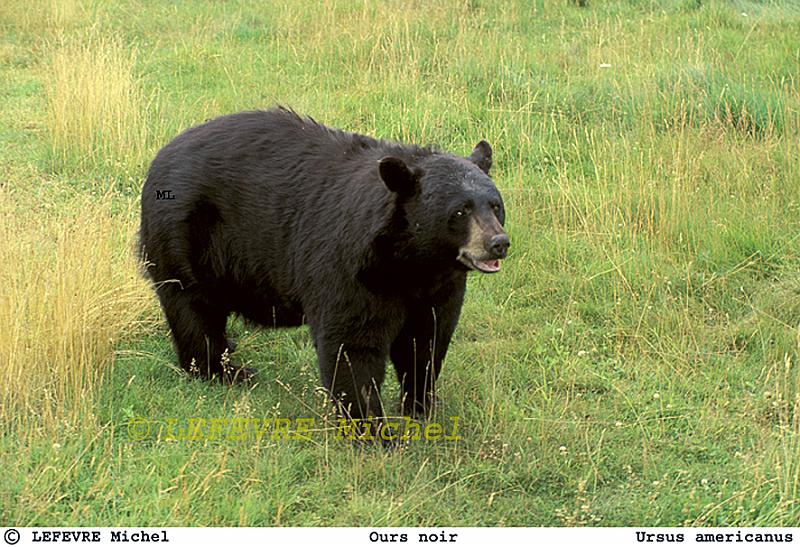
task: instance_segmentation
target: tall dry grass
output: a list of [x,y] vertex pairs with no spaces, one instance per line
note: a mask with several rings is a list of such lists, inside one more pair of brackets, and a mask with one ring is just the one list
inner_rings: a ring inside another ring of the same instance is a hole
[[77,23],[83,15],[88,5],[77,0],[4,0],[0,5],[0,22],[4,22],[28,33],[39,33],[68,28]]
[[139,168],[150,158],[147,145],[152,126],[148,124],[147,112],[153,101],[145,95],[133,72],[136,55],[135,49],[127,49],[114,39],[89,37],[77,41],[63,40],[53,48],[45,83],[45,91],[48,111],[47,122],[54,162],[59,167],[111,168],[117,174]]
[[23,213],[24,205],[7,191],[0,190],[0,356],[0,423],[4,429],[45,433],[76,426],[79,422],[92,419],[93,407],[114,355],[114,346],[121,337],[131,334],[150,301],[149,291],[139,275],[130,248],[135,224],[132,213],[112,214],[111,199],[107,196],[96,202],[86,200],[67,212],[52,213],[41,211]]

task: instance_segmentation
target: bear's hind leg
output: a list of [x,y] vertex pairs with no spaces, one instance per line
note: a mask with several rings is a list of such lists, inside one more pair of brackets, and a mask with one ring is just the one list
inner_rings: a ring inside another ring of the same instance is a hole
[[181,367],[191,374],[208,379],[216,378],[228,381],[245,379],[253,374],[247,369],[238,370],[231,365],[230,358],[233,348],[225,334],[228,313],[225,309],[208,302],[192,290],[184,290],[173,284],[164,284],[158,291],[161,303],[169,324]]

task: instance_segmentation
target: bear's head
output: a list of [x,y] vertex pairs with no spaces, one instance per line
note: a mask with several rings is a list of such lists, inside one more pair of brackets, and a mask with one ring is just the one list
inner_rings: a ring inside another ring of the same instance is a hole
[[388,189],[395,195],[397,211],[402,214],[405,234],[404,255],[413,257],[415,262],[440,269],[449,267],[491,273],[499,271],[500,261],[506,257],[510,242],[503,228],[505,217],[503,200],[489,174],[492,163],[492,149],[486,141],[480,141],[467,159],[439,152],[404,158],[391,155],[379,160],[380,177]]

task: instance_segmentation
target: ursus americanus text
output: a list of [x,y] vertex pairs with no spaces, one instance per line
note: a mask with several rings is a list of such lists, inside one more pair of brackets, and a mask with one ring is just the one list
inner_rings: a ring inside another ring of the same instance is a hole
[[384,415],[379,396],[387,359],[392,361],[402,388],[402,412],[422,415],[430,409],[438,376],[460,314],[468,271],[497,272],[510,244],[503,227],[505,212],[502,197],[488,175],[492,162],[492,147],[480,141],[467,159],[430,148],[404,145],[332,129],[282,108],[222,116],[182,133],[158,153],[150,168],[142,193],[141,250],[171,330],[181,367],[194,374],[231,380],[252,372],[228,366],[233,344],[226,336],[226,321],[232,313],[264,327],[291,327],[309,324],[324,388],[356,418]]

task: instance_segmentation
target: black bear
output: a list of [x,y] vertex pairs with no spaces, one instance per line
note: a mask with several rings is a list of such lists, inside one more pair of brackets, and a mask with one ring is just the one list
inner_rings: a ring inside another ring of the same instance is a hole
[[181,366],[196,375],[229,379],[252,372],[231,367],[229,357],[234,345],[226,337],[226,319],[233,313],[264,327],[310,326],[323,384],[333,398],[357,418],[384,416],[379,396],[387,359],[392,360],[402,387],[402,411],[407,414],[424,414],[430,410],[437,379],[462,307],[468,271],[497,272],[510,242],[503,228],[505,212],[502,197],[488,175],[492,162],[492,148],[481,140],[467,159],[434,149],[394,143],[332,129],[284,108],[226,115],[185,131],[159,152],[149,170],[141,198],[141,252],[170,327]]

